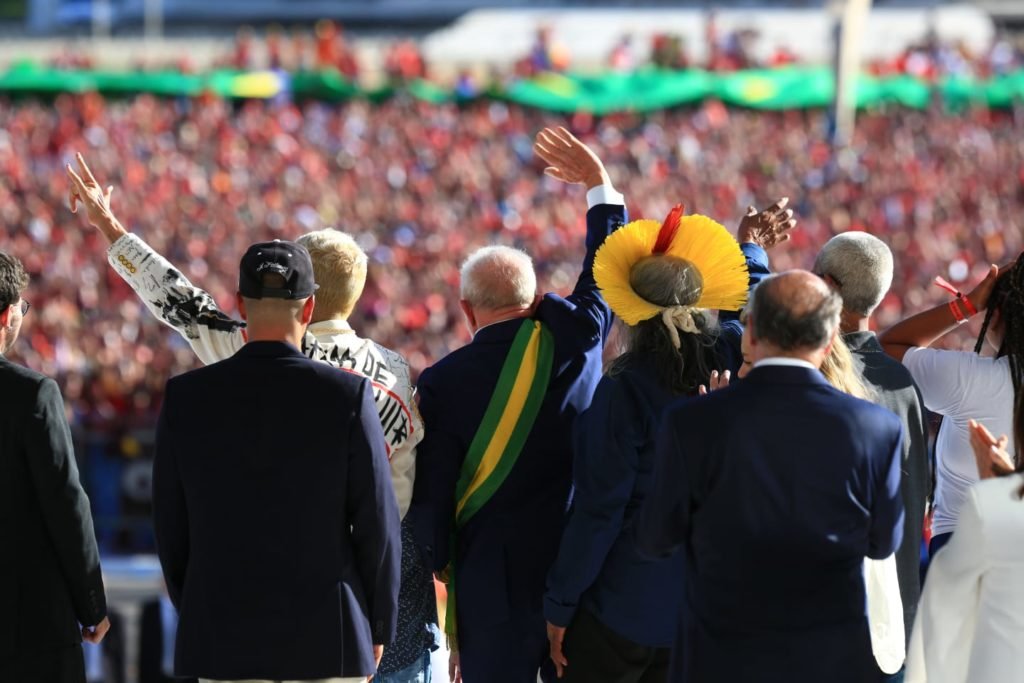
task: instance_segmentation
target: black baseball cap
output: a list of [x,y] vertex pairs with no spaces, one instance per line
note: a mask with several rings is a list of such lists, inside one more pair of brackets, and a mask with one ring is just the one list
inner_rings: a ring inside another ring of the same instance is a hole
[[[243,297],[252,299],[277,298],[294,300],[307,298],[312,295],[318,287],[315,283],[310,255],[303,246],[289,241],[276,240],[253,244],[241,258],[238,291]],[[265,287],[262,279],[268,274],[278,274],[286,280],[282,287]]]

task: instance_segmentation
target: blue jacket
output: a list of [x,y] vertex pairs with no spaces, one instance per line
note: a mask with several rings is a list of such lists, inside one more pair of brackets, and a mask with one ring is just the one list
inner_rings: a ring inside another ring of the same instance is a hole
[[[499,624],[521,613],[540,613],[546,573],[555,557],[571,492],[571,427],[577,416],[588,407],[601,374],[603,346],[612,322],[611,312],[599,294],[592,272],[594,254],[608,234],[625,223],[625,208],[619,205],[599,204],[587,212],[586,256],[574,291],[565,299],[548,293],[540,302],[535,315],[554,335],[555,354],[550,385],[533,428],[512,471],[497,492],[458,533],[456,574],[460,630],[475,624]],[[426,435],[418,448],[416,481],[411,511],[418,544],[426,550],[436,571],[445,568],[451,556],[448,540],[453,528],[456,483],[469,446],[481,422],[520,321],[511,320],[480,328],[471,343],[453,352],[421,375],[418,388]]]
[[680,400],[666,412],[658,442],[655,486],[645,503],[636,535],[642,551],[661,555],[683,545],[686,562],[686,597],[669,680],[708,683],[740,681],[862,683],[875,669],[867,623],[862,560],[887,558],[899,546],[903,520],[900,478],[903,427],[891,412],[833,389],[818,371],[803,367],[769,365],[755,368],[744,381],[705,397]]
[[[670,647],[674,642],[682,593],[683,558],[679,551],[661,560],[639,554],[631,527],[641,505],[652,488],[656,438],[664,409],[678,397],[660,383],[655,366],[638,357],[621,374],[603,376],[590,408],[582,415],[575,428],[574,492],[573,511],[563,536],[557,560],[549,573],[544,605],[545,619],[558,626],[569,626],[580,603],[590,610],[605,626],[633,642],[650,647]],[[737,373],[743,360],[740,345],[742,330],[735,312],[720,312],[721,329],[714,351],[719,360],[717,369]],[[754,244],[744,244],[751,289],[769,273],[766,252]]]
[[374,674],[373,643],[390,643],[395,634],[400,550],[399,521],[381,429],[369,381],[308,359],[291,345],[275,342],[250,342],[230,358],[169,380],[158,426],[153,487],[154,520],[158,552],[170,597],[180,612],[176,641],[175,674],[214,679],[309,679],[364,676]]

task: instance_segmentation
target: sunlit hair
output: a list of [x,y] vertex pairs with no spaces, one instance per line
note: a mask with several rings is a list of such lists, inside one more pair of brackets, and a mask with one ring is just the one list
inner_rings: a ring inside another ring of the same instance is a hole
[[855,365],[851,351],[841,337],[837,335],[821,366],[821,372],[832,386],[841,391],[857,398],[871,401],[875,401],[875,395],[868,387],[863,380]]
[[315,281],[319,286],[316,295],[316,305],[313,320],[345,319],[350,316],[364,289],[367,276],[368,257],[350,235],[332,228],[328,228],[306,234],[298,238],[296,242],[306,248],[312,261]]
[[861,316],[870,316],[888,291],[892,283],[894,266],[892,254],[888,246],[880,239],[867,233],[854,231],[843,233],[832,238],[822,247],[815,261],[814,272],[820,276],[831,276],[842,298],[844,308]]
[[537,282],[531,257],[523,251],[505,246],[489,246],[477,250],[466,259],[461,268],[461,278],[460,297],[476,309],[495,310],[515,306],[528,306],[534,301],[537,291]]

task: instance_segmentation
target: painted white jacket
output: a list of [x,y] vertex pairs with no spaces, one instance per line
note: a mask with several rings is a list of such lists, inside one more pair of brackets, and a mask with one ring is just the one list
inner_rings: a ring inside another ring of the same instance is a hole
[[[346,321],[334,320],[310,325],[304,338],[302,350],[308,357],[370,379],[387,446],[393,484],[400,514],[404,518],[411,501],[415,471],[415,447],[423,437],[423,423],[417,409],[407,362],[397,353],[356,335]],[[233,319],[221,311],[208,293],[194,285],[169,262],[136,235],[128,233],[117,240],[108,248],[108,261],[118,274],[128,283],[154,315],[182,335],[202,362],[210,364],[232,356],[246,342],[244,322]]]

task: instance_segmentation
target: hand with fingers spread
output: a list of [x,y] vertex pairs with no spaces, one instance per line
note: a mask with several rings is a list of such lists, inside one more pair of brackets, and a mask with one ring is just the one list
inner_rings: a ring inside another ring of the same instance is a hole
[[759,213],[755,207],[751,206],[741,220],[737,233],[737,238],[740,243],[753,243],[767,250],[790,239],[790,231],[796,226],[797,222],[791,209],[786,209],[789,199],[784,197]]
[[75,171],[70,164],[65,167],[70,183],[69,197],[71,211],[76,214],[80,203],[85,209],[89,224],[95,227],[112,243],[127,232],[114,215],[110,207],[113,185],[103,189],[96,180],[81,154],[76,155],[79,172]]
[[592,150],[563,127],[542,129],[535,137],[534,152],[549,165],[544,171],[546,175],[566,183],[581,184],[589,189],[604,184],[611,184],[607,171],[599,158]]
[[971,446],[974,452],[980,480],[1010,475],[1015,471],[1012,457],[1006,451],[1008,440],[1007,436],[1003,435],[996,439],[985,426],[974,420],[969,420]]
[[721,373],[717,371],[712,371],[708,386],[701,384],[699,387],[699,395],[703,396],[713,391],[729,386],[731,378],[731,373],[728,369]]

